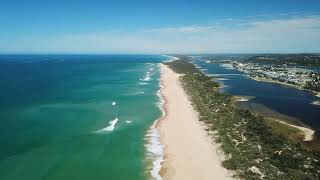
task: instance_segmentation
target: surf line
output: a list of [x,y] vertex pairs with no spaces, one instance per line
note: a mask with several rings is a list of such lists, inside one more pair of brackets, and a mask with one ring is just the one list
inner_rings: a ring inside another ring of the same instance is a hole
[[[157,126],[158,122],[165,117],[165,113],[164,108],[165,104],[165,100],[162,94],[162,90],[164,89],[164,86],[162,82],[160,76],[159,80],[159,84],[160,88],[157,93],[158,98],[158,102],[157,105],[161,112],[161,116],[154,122],[147,132],[145,136],[145,138],[147,142],[145,146],[147,152],[147,156],[146,158],[148,162],[148,165],[150,162],[150,166],[146,167],[149,172],[150,178],[157,180],[161,180],[163,179],[160,174],[159,174],[162,167],[162,165],[161,165],[164,160],[164,147],[161,143],[160,139],[160,135],[158,131]],[[161,71],[160,74],[162,73]]]

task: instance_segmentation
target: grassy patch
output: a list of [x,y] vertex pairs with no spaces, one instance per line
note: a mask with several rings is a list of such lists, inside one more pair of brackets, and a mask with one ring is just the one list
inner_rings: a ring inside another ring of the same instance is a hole
[[266,118],[265,121],[266,125],[270,127],[275,134],[283,136],[287,139],[291,140],[294,143],[299,143],[303,141],[304,139],[304,134],[300,129],[290,126],[287,125],[276,120],[270,119],[271,118]]

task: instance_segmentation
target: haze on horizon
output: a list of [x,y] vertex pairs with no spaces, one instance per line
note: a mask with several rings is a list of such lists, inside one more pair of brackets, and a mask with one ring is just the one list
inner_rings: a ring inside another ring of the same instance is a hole
[[58,1],[40,0],[21,1],[15,0],[3,0],[0,7],[0,53],[305,53],[320,52],[320,1],[316,0],[303,1],[299,0],[281,0],[257,1],[249,0],[233,1],[229,0],[219,1],[215,0],[207,1],[131,1],[127,0],[113,1],[101,1],[97,0],[89,1],[79,0]]

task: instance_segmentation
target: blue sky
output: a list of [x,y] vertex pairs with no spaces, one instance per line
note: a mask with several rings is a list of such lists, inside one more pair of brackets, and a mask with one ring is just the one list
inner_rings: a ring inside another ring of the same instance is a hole
[[320,52],[320,0],[270,0],[266,1],[258,0],[244,0],[204,1],[198,0],[190,1],[158,0],[138,1],[120,0],[116,1],[78,0],[0,0],[0,53],[271,53]]

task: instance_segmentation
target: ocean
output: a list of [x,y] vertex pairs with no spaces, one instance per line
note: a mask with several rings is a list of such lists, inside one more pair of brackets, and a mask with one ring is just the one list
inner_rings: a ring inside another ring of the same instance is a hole
[[292,87],[275,83],[256,81],[250,78],[243,73],[236,70],[221,66],[220,64],[207,63],[206,60],[199,56],[193,58],[193,63],[197,65],[203,72],[209,75],[214,76],[219,83],[223,84],[221,91],[232,95],[241,96],[250,96],[254,98],[249,101],[237,103],[240,106],[247,109],[259,111],[269,115],[272,114],[277,114],[294,121],[294,123],[301,122],[315,130],[317,138],[318,140],[320,137],[320,106],[312,105],[311,103],[320,99],[310,92],[302,90]]
[[19,180],[23,179],[38,180],[49,180],[72,179],[82,180],[95,179],[125,179],[136,180],[153,178],[158,180],[157,173],[162,155],[161,146],[157,139],[158,134],[152,127],[154,123],[162,114],[159,93],[160,86],[159,81],[160,72],[157,64],[169,58],[165,56],[155,55],[0,55],[0,180]]

